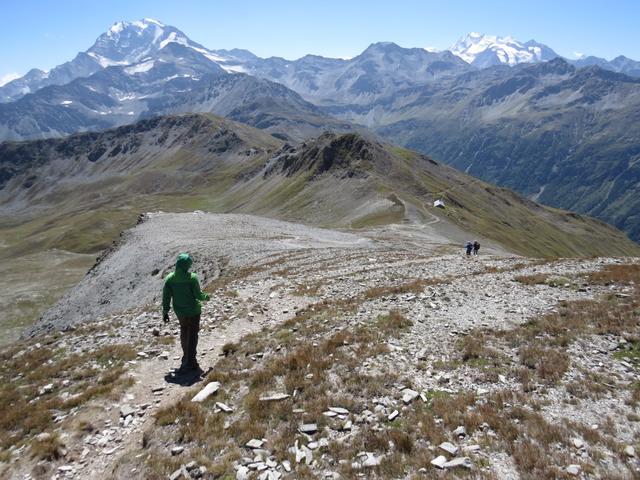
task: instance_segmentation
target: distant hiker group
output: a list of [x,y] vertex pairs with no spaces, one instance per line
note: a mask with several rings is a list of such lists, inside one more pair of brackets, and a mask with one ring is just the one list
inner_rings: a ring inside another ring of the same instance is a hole
[[466,255],[469,256],[473,253],[473,255],[477,255],[480,248],[480,243],[476,240],[474,240],[473,243],[470,241],[467,242],[465,247],[466,249]]

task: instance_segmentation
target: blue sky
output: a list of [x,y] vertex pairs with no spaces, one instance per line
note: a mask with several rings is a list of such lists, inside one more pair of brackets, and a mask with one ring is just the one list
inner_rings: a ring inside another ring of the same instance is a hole
[[622,54],[640,61],[640,0],[542,0],[528,1],[456,0],[452,1],[408,0],[365,1],[331,0],[308,1],[302,0],[171,0],[3,0],[0,5],[0,80],[8,74],[24,74],[31,67],[48,69],[72,58],[77,52],[89,48],[97,37],[116,21],[151,17],[180,29],[191,38],[209,48],[246,48],[258,55],[297,58],[307,53],[338,57],[353,57],[375,41],[393,41],[402,46],[446,48],[468,32],[475,31],[488,34],[509,35],[523,41],[534,39],[549,45],[561,55],[575,57],[576,52],[610,58]]

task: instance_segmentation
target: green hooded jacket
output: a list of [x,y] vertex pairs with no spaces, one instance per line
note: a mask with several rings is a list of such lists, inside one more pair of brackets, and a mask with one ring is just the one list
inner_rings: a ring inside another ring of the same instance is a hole
[[173,310],[178,317],[187,317],[200,315],[201,311],[201,301],[209,300],[209,295],[201,291],[197,275],[188,271],[192,264],[192,260],[188,254],[183,253],[178,256],[175,271],[168,275],[165,280],[163,290],[163,314],[168,313],[173,299]]

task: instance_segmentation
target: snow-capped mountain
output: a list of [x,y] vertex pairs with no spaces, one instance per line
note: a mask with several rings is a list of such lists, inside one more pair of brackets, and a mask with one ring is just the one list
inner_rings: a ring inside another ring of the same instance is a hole
[[511,66],[521,63],[532,63],[550,60],[558,56],[552,49],[545,45],[532,40],[523,43],[509,36],[503,37],[472,32],[459,40],[450,48],[451,52],[470,64],[480,68],[484,68],[495,65],[506,64]]
[[191,40],[182,32],[174,27],[165,25],[155,19],[145,18],[139,21],[131,22],[121,21],[116,23],[106,32],[99,37],[94,44],[86,53],[103,67],[118,65],[131,65],[156,55],[171,43],[176,43],[199,53],[214,62],[226,60]]
[[210,50],[191,40],[177,28],[166,25],[154,19],[146,18],[135,22],[120,21],[112,25],[109,30],[102,34],[88,50],[81,52],[72,60],[56,67],[48,72],[33,68],[24,76],[8,83],[0,88],[0,102],[10,102],[50,85],[64,85],[78,78],[87,77],[105,68],[115,66],[128,66],[127,73],[134,74],[150,70],[158,62],[162,62],[166,53],[179,47],[186,49],[189,57],[197,57],[199,63],[210,63],[214,70],[220,67],[228,71],[239,70],[232,54],[222,55]]
[[[223,115],[259,126],[288,139],[305,137],[327,128],[349,128],[342,122],[337,122],[323,114],[293,91],[280,84],[240,73],[238,63],[251,61],[255,57],[249,52],[238,50],[214,52],[191,40],[179,30],[152,19],[145,19],[135,22],[118,22],[98,38],[93,46],[70,61],[47,72],[34,71],[0,89],[4,102],[0,104],[0,141],[52,137],[90,130],[97,130],[128,123],[147,116],[168,113],[205,112]],[[296,117],[295,126],[289,119]]]

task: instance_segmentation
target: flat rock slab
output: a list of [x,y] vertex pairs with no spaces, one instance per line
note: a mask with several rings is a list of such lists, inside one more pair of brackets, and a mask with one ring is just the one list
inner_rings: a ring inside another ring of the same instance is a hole
[[447,461],[446,457],[442,455],[440,455],[431,461],[430,463],[436,467],[442,469]]
[[214,394],[219,390],[220,386],[220,382],[211,382],[205,386],[201,391],[192,398],[192,402],[201,402],[205,400],[209,397]]
[[282,401],[290,397],[290,395],[289,394],[281,393],[274,393],[276,394],[272,394],[264,396],[259,397],[259,401],[264,402]]
[[449,442],[444,442],[439,445],[439,448],[452,455],[458,454],[457,453],[459,449],[458,448],[458,447]]
[[177,455],[181,454],[184,450],[184,447],[180,446],[176,446],[171,449],[171,454],[173,455]]
[[459,457],[451,460],[443,464],[443,468],[448,469],[458,468],[460,467],[469,469],[473,466],[471,460],[467,457]]
[[337,414],[346,415],[350,413],[349,410],[346,409],[341,407],[329,407],[329,411],[333,412]]
[[127,416],[135,414],[136,410],[130,406],[128,405],[122,405],[120,409],[120,416],[124,418],[128,417]]
[[300,425],[299,430],[301,433],[305,433],[306,434],[311,435],[317,432],[318,430],[317,424],[313,423],[309,423],[311,424],[304,424]]
[[230,413],[234,411],[234,409],[224,403],[220,402],[216,402],[216,407],[220,409],[222,411],[226,413]]
[[402,397],[402,401],[406,404],[408,404],[415,400],[415,399],[419,397],[419,392],[416,391],[408,388],[407,388],[402,391],[403,396]]
[[255,449],[259,449],[264,445],[264,441],[259,439],[251,439],[245,444],[248,448]]

